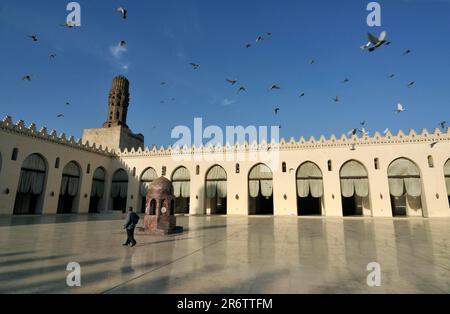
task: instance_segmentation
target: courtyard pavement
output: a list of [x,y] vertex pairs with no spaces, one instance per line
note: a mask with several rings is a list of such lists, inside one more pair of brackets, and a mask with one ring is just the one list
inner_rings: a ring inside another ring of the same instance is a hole
[[[82,215],[78,216],[0,217],[0,293],[177,293],[216,293],[220,294],[265,293],[450,293],[450,219],[349,219],[278,217],[178,217],[178,224],[186,228],[183,234],[165,237],[137,234],[138,246],[134,248],[122,247],[125,237],[121,215],[103,215],[95,216]],[[70,288],[66,285],[67,265],[70,261],[81,264],[81,287]],[[365,281],[369,273],[366,268],[372,261],[381,265],[381,287],[369,287]]]

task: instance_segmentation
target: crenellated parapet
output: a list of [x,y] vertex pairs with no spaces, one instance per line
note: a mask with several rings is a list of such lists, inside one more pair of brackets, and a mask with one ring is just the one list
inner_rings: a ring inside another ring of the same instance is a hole
[[433,132],[423,129],[419,132],[411,130],[407,134],[401,130],[394,134],[389,131],[385,135],[375,131],[373,136],[366,135],[362,136],[352,135],[354,136],[341,135],[339,138],[334,135],[328,138],[322,136],[318,139],[311,137],[308,140],[302,137],[298,140],[291,138],[288,142],[283,138],[278,142],[273,141],[269,143],[264,141],[260,143],[255,142],[251,144],[245,142],[242,144],[237,143],[233,145],[228,144],[224,145],[192,146],[174,147],[170,146],[166,147],[156,147],[134,150],[124,150],[116,154],[121,157],[166,157],[176,155],[230,154],[260,152],[300,150],[343,148],[362,147],[382,145],[417,144],[422,143],[433,144],[450,141],[450,127],[444,132],[437,128]]
[[30,137],[41,141],[50,142],[54,144],[67,146],[73,148],[93,153],[109,156],[114,156],[115,154],[114,150],[111,150],[106,147],[104,148],[101,146],[97,148],[95,144],[91,145],[89,142],[83,143],[81,139],[75,139],[72,135],[68,138],[65,133],[57,134],[57,131],[53,130],[49,132],[47,128],[43,126],[39,131],[34,123],[31,124],[27,127],[24,121],[19,119],[15,124],[10,116],[6,116],[3,120],[0,120],[0,130],[13,134]]

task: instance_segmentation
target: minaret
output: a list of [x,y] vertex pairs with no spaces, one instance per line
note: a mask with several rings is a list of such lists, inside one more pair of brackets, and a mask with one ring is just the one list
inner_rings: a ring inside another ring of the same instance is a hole
[[118,126],[122,126],[128,128],[126,122],[129,103],[129,82],[127,78],[123,76],[118,76],[113,79],[111,91],[109,92],[108,105],[108,119],[103,125],[104,128],[110,128]]

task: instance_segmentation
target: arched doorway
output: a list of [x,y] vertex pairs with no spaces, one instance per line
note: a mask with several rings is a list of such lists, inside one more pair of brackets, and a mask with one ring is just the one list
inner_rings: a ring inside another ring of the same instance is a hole
[[391,203],[392,213],[394,217],[419,216],[423,216],[421,194],[422,196],[422,185],[420,172],[418,167],[411,160],[404,158],[399,158],[391,163],[388,169],[389,188],[391,197]]
[[227,215],[227,174],[225,170],[219,165],[214,165],[208,172],[206,176],[206,195],[205,208],[206,214],[215,215]]
[[446,185],[447,191],[448,203],[449,201],[449,208],[450,206],[450,159],[449,159],[444,166],[444,173]]
[[172,181],[174,189],[175,202],[174,206],[175,214],[189,214],[190,210],[190,174],[188,169],[184,167],[180,167],[175,170],[172,176]]
[[369,180],[367,171],[363,165],[360,162],[352,160],[345,163],[342,167],[340,171],[343,215],[346,216],[371,216],[371,210],[369,194]]
[[274,215],[273,192],[273,174],[271,170],[267,165],[263,164],[259,164],[252,168],[249,174],[249,215]]
[[14,207],[14,215],[25,215],[42,214],[42,209],[44,196],[46,175],[47,173],[47,163],[41,155],[36,154],[32,154],[25,159],[22,165],[18,187]]
[[105,170],[101,167],[98,167],[94,173],[93,178],[90,200],[89,209],[89,213],[99,213],[100,209],[99,208],[100,203],[104,196],[104,188],[105,184],[106,174]]
[[126,212],[127,199],[128,193],[128,175],[125,170],[119,168],[114,174],[112,180],[111,191],[112,203],[112,207],[113,211],[117,211]]
[[58,214],[69,214],[75,212],[78,203],[79,197],[80,182],[81,172],[79,165],[75,162],[71,161],[64,167],[63,172],[59,197],[58,204]]
[[146,208],[146,200],[149,186],[156,178],[157,180],[157,174],[156,170],[152,168],[148,168],[142,173],[140,181],[141,208],[141,212],[145,214]]
[[300,166],[296,174],[297,182],[297,211],[299,216],[314,215],[322,215],[322,211],[323,203],[322,205],[323,189],[323,177],[320,168],[315,164],[311,162],[306,162]]

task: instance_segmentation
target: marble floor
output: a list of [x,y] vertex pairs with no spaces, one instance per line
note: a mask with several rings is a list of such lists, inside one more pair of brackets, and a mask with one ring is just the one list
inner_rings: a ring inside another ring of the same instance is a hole
[[[450,293],[450,219],[336,219],[280,217],[180,217],[177,222],[187,230],[182,234],[168,237],[137,235],[138,246],[134,248],[122,247],[125,235],[122,229],[122,215],[93,216],[0,217],[0,293],[230,293],[234,294],[251,293]],[[66,284],[66,267],[71,261],[81,264],[81,287],[69,288]],[[366,268],[372,261],[381,265],[381,287],[369,287],[365,281],[369,273]]]

